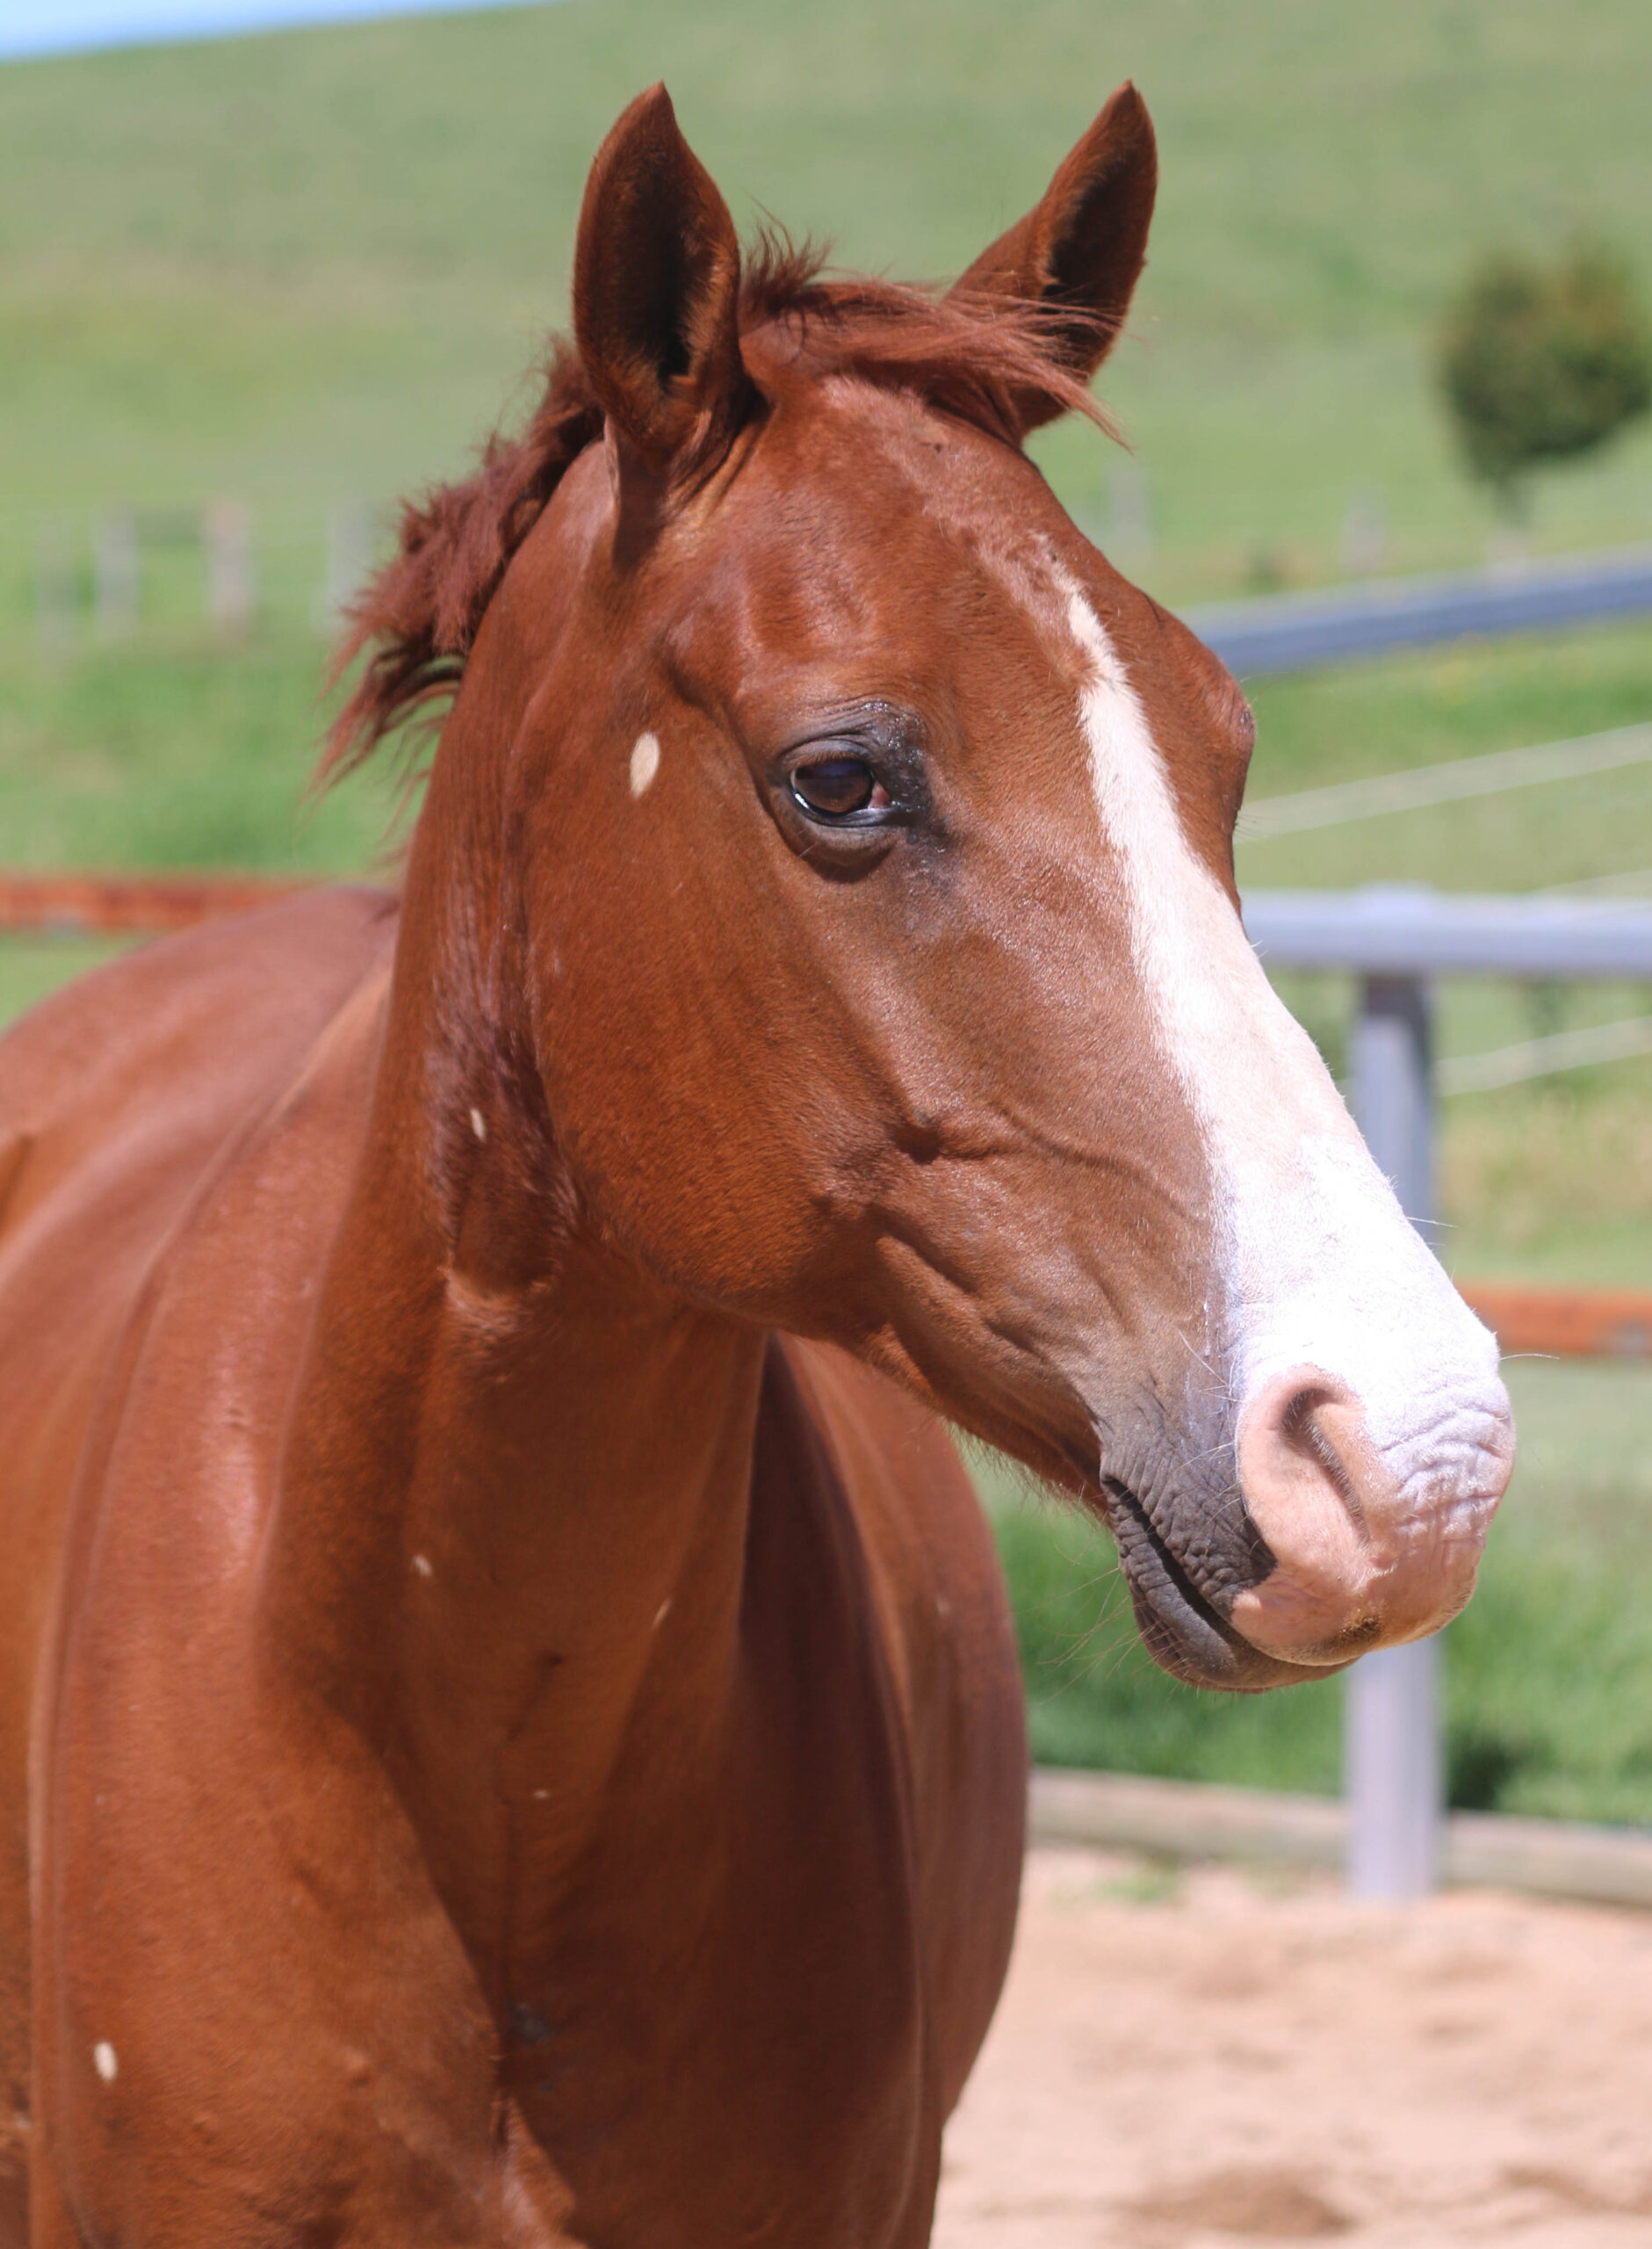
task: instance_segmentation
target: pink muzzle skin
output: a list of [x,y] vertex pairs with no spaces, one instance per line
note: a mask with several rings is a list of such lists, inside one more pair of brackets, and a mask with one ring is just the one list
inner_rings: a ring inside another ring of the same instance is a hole
[[1230,1623],[1253,1646],[1281,1660],[1305,1666],[1338,1667],[1367,1649],[1424,1638],[1450,1622],[1471,1595],[1489,1525],[1512,1472],[1515,1436],[1507,1417],[1483,1416],[1484,1433],[1443,1453],[1436,1473],[1413,1472],[1402,1484],[1371,1443],[1360,1399],[1345,1382],[1307,1364],[1273,1377],[1247,1402],[1237,1439],[1238,1477],[1246,1508],[1276,1561],[1269,1575],[1233,1600]]

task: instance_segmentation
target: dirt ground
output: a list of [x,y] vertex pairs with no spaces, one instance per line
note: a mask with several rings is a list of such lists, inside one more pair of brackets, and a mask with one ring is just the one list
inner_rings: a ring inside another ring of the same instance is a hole
[[1652,1915],[1458,1891],[1408,1910],[1355,1905],[1331,1883],[1208,1869],[1180,1877],[1123,1857],[1048,1849],[1033,1853],[1011,1981],[986,2048],[949,2133],[935,2249],[1232,2249],[1236,2240],[1338,2239],[1352,2249],[1432,2249],[1505,2240],[1529,2249],[1652,2249]]

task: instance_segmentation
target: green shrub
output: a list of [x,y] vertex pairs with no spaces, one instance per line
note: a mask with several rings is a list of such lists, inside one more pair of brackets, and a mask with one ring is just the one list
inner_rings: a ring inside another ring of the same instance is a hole
[[1583,243],[1547,268],[1504,253],[1477,270],[1448,315],[1442,339],[1439,376],[1470,470],[1492,486],[1505,510],[1521,511],[1526,475],[1539,464],[1591,452],[1652,403],[1652,343],[1622,261],[1600,246]]

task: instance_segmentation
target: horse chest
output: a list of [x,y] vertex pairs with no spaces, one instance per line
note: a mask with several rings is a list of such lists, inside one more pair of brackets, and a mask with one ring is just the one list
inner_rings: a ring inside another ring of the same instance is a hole
[[736,1700],[729,1739],[711,1776],[666,1797],[657,1785],[617,1804],[552,1923],[516,1954],[502,2000],[501,2085],[575,2194],[580,2217],[595,2240],[697,2244],[708,2238],[866,2245],[905,2238],[909,2210],[932,2193],[941,2118],[905,1739],[873,1638],[841,1647],[826,1697],[795,1666],[756,1667]]
[[[867,2249],[923,2238],[941,2121],[927,2016],[905,1733],[880,1638],[853,1581],[816,1557],[772,1586],[760,1559],[741,1663],[712,1752],[690,1761],[679,1735],[640,1723],[579,1853],[553,1891],[536,1888],[520,1839],[501,1829],[495,1913],[471,1926],[444,1893],[436,1861],[388,1772],[350,1730],[295,1720],[232,1666],[213,1696],[184,1696],[133,1658],[116,1665],[106,1697],[84,1682],[74,1700],[89,1753],[59,1797],[60,1869],[71,1913],[46,1980],[76,1988],[76,2051],[53,2057],[85,2213],[112,2240],[124,2231],[105,2195],[134,2210],[172,2203],[176,2149],[186,2149],[201,2242],[235,2238],[246,2202],[292,2204],[312,2228],[348,2206],[337,2240],[379,2244],[438,2207],[453,2238],[511,2249],[586,2241],[698,2249],[709,2239],[784,2242],[791,2249]],[[808,1578],[814,1595],[806,1629],[790,1590]]]
[[[47,1874],[35,1899],[40,2119],[75,2205],[40,2226],[38,2249],[97,2239],[354,2245],[428,2238],[498,2249],[769,2239],[792,2249],[902,2249],[926,2238],[943,2113],[981,2033],[1008,1940],[1021,1777],[1013,1660],[982,1703],[981,1631],[958,1638],[970,1602],[1002,1638],[996,1580],[958,1472],[884,1403],[837,1404],[828,1447],[777,1346],[768,1355],[744,1499],[700,1580],[684,1565],[640,1693],[588,1688],[568,1648],[443,1769],[454,1784],[430,1823],[354,1699],[323,1691],[312,1661],[269,1662],[266,1548],[246,1536],[248,1495],[273,1489],[271,1415],[255,1407],[277,1361],[243,1255],[207,1290],[176,1286],[147,1344],[149,1390],[134,1391],[67,1618],[49,1761]],[[594,1710],[623,1708],[548,1884],[536,1884],[493,1761],[512,1764],[529,1804],[592,1754]],[[713,1649],[718,1696],[693,1689],[676,1631]],[[456,1666],[446,1696],[458,1736],[472,1721],[474,1669]],[[876,1508],[857,1450],[904,1465]],[[444,1556],[408,1570],[411,1601],[450,1581]],[[1008,1838],[986,1884],[969,1856],[982,1834]],[[606,1619],[625,1587],[594,1579],[586,1609]],[[491,1594],[474,1648],[492,1660],[500,1605]],[[176,1391],[191,1404],[183,1441],[164,1406]],[[298,1257],[283,1231],[262,1260]]]
[[647,1969],[622,1946],[570,1945],[579,1964],[545,1989],[545,2012],[518,1998],[509,2008],[501,2078],[532,2138],[572,2190],[581,2238],[696,2247],[708,2239],[785,2242],[790,2249],[876,2245],[900,2239],[912,2200],[932,2188],[941,2118],[927,2063],[922,2003],[911,1953],[897,1960],[883,1933],[836,1926],[786,1929],[784,1913],[757,1911],[742,1931],[729,1914],[687,1945],[662,1946]]

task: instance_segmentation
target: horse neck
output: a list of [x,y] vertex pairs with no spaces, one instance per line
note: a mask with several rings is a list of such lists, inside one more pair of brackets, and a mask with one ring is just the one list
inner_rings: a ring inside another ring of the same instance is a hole
[[[525,990],[525,964],[475,936],[514,924],[496,864],[444,868],[415,843],[372,1110],[337,1233],[290,1434],[265,1576],[265,1620],[278,1661],[386,1762],[458,1924],[480,1950],[505,1942],[528,1856],[541,1894],[577,1859],[610,1793],[642,1700],[675,1736],[651,1746],[686,1782],[713,1750],[732,1688],[763,1336],[689,1306],[599,1237],[581,1215],[518,1025],[487,994]],[[653,1692],[668,1662],[672,1693]]]

